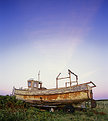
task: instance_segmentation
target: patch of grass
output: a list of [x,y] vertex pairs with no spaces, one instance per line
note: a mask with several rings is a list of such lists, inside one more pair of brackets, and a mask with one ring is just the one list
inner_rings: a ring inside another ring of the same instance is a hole
[[0,96],[0,121],[107,121],[108,119],[108,101],[97,101],[97,107],[93,109],[89,109],[81,111],[77,111],[77,110],[73,113],[72,114],[66,113],[65,114],[62,110],[53,112],[54,113],[46,111],[42,111],[34,107],[30,107],[32,106],[30,104],[23,101],[17,100],[16,99],[14,96]]

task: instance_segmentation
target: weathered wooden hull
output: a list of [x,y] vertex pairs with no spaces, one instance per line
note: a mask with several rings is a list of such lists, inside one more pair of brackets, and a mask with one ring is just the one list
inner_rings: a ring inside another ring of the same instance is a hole
[[17,99],[24,100],[24,101],[33,102],[39,104],[47,104],[49,105],[52,104],[50,105],[55,104],[53,105],[58,104],[73,103],[79,103],[86,100],[92,99],[92,89],[89,85],[85,84],[82,84],[78,85],[69,87],[54,89],[38,90],[23,90],[15,89],[14,93]]

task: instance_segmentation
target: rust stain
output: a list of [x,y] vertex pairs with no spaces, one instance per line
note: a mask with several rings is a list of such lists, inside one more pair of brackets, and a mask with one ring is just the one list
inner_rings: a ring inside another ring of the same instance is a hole
[[25,100],[26,98],[27,100],[27,96],[23,96]]

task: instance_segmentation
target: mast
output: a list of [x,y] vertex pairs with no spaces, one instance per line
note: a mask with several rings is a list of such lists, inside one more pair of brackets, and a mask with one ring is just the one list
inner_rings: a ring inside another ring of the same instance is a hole
[[40,71],[39,69],[38,76],[38,81],[40,81]]

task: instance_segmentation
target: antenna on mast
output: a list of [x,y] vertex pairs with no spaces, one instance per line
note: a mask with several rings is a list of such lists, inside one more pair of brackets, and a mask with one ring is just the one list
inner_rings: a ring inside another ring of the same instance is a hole
[[38,76],[38,81],[40,81],[40,71],[39,69]]

